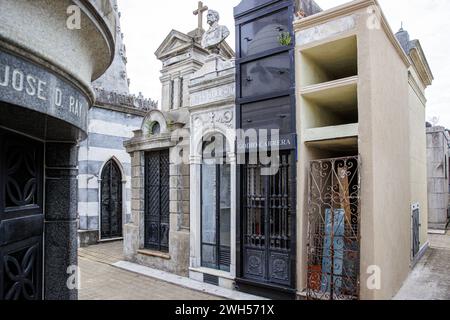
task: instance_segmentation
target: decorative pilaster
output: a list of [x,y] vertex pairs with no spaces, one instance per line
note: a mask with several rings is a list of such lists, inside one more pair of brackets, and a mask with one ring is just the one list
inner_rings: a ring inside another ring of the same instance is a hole
[[78,296],[78,289],[70,289],[67,285],[69,279],[68,268],[78,266],[77,251],[77,196],[78,184],[77,177],[78,173],[77,164],[77,148],[75,144],[71,143],[46,143],[46,166],[45,171],[46,175],[45,204],[45,264],[44,268],[45,272],[44,276],[45,296],[45,300],[77,300]]

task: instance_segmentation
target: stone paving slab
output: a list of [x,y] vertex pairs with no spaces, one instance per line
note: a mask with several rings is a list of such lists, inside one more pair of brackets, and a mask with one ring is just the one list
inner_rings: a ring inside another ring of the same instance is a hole
[[102,244],[81,249],[79,249],[79,262],[81,277],[81,287],[79,291],[79,299],[82,300],[220,300],[216,296],[192,290],[162,281],[117,268],[111,265],[123,259],[122,250],[122,242]]
[[228,289],[204,283],[162,271],[136,264],[124,261],[121,261],[114,264],[115,267],[153,278],[162,280],[185,288],[189,288],[198,291],[233,300],[267,300],[267,299],[233,290]]
[[430,248],[416,266],[409,276],[403,287],[393,300],[450,300],[450,234],[445,235],[430,235]]
[[450,250],[450,231],[448,231],[448,232],[442,235],[436,234],[429,234],[429,236],[430,246],[434,248],[441,249],[446,249]]

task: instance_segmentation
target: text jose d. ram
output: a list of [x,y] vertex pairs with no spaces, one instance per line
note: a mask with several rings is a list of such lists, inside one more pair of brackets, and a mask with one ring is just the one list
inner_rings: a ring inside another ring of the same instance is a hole
[[30,63],[14,56],[0,52],[0,92],[4,100],[11,103],[25,106],[31,109],[64,118],[81,128],[85,125],[88,102],[87,98],[74,86],[62,80],[52,73],[39,66]]

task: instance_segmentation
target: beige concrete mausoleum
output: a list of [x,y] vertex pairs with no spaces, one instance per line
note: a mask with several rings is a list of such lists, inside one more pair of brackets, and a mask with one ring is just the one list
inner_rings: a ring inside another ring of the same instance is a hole
[[[405,30],[393,33],[377,1],[361,0],[349,3],[294,22],[296,37],[296,73],[298,145],[299,150],[298,173],[298,250],[297,277],[299,294],[317,298],[330,298],[330,291],[322,288],[330,285],[335,287],[334,298],[344,298],[352,282],[359,286],[360,299],[391,299],[400,288],[417,259],[428,246],[427,233],[428,204],[427,199],[427,169],[425,115],[426,101],[424,90],[432,83],[433,77],[419,41],[410,39]],[[360,269],[355,271],[358,265],[351,262],[360,259]]]

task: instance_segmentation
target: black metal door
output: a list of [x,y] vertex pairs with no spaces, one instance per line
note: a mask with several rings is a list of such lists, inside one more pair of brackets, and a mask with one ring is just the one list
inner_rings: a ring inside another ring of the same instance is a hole
[[122,177],[121,172],[117,164],[111,159],[105,166],[102,173],[101,190],[101,235],[102,239],[110,239],[122,237]]
[[261,176],[261,165],[245,165],[244,182],[244,195],[245,200],[242,223],[243,229],[243,246],[242,251],[243,273],[244,279],[254,281],[259,283],[288,288],[293,288],[295,284],[295,214],[294,198],[295,184],[292,169],[293,157],[289,151],[281,155],[280,167],[278,174],[271,176]]
[[146,153],[145,158],[145,244],[144,248],[164,252],[169,252],[169,237],[170,223],[169,200],[169,150],[159,151]]
[[416,258],[420,250],[420,225],[421,227],[420,220],[420,208],[418,204],[412,206],[412,229],[413,227],[412,234],[412,255],[413,259]]
[[42,299],[43,221],[43,154],[44,144],[0,129],[0,300],[38,300]]

